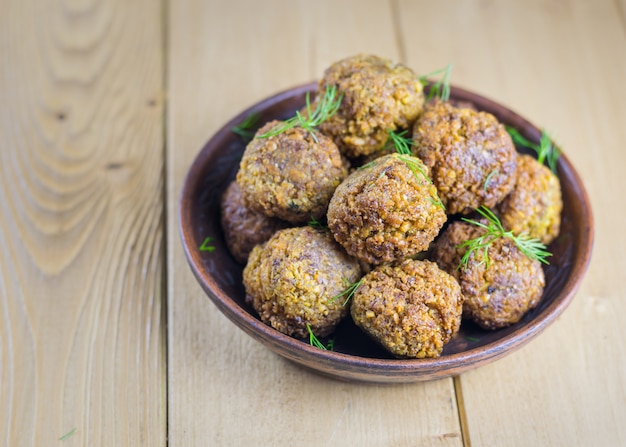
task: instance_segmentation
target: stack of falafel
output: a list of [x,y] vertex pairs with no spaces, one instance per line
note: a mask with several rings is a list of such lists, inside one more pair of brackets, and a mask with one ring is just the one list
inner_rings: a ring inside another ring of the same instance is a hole
[[[446,343],[458,332],[463,317],[487,329],[498,329],[514,323],[540,302],[546,280],[540,262],[527,257],[510,238],[497,238],[485,249],[471,253],[466,263],[460,262],[468,249],[463,243],[484,233],[485,229],[459,218],[472,216],[482,206],[493,210],[506,230],[540,239],[546,246],[558,235],[562,203],[558,176],[531,156],[519,154],[504,126],[492,115],[436,98],[425,101],[423,82],[410,68],[373,55],[356,55],[329,66],[320,82],[314,108],[330,87],[342,97],[337,111],[314,128],[290,127],[276,120],[265,124],[246,147],[237,176],[222,197],[222,225],[228,247],[235,258],[245,265],[243,276],[247,303],[255,309],[262,321],[291,337],[328,336],[349,313],[355,324],[397,358],[439,357]],[[390,132],[412,134],[410,154],[389,151]],[[327,226],[306,224],[311,221],[327,222]]]

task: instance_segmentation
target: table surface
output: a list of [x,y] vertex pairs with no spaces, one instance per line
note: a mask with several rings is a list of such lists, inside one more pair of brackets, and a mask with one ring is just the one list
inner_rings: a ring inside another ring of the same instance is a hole
[[[0,0],[0,301],[0,446],[191,446],[224,445],[553,446],[626,445],[626,325],[619,322],[626,312],[624,211],[621,201],[626,184],[626,63],[626,0],[562,0],[368,1],[360,0],[192,1],[22,1]],[[596,224],[594,256],[575,299],[558,320],[528,345],[496,362],[456,377],[432,382],[389,386],[346,383],[318,376],[275,355],[233,326],[204,295],[186,264],[178,232],[177,204],[184,175],[200,148],[216,130],[239,111],[272,93],[319,78],[329,63],[362,51],[402,62],[422,74],[453,63],[452,83],[499,101],[551,132],[581,175],[591,199]]]

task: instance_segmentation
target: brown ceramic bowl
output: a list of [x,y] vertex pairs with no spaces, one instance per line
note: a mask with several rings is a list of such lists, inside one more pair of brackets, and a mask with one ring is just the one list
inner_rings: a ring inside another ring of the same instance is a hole
[[[208,296],[223,314],[248,334],[280,355],[323,374],[344,380],[386,383],[424,381],[455,375],[493,361],[517,349],[539,334],[561,314],[572,299],[583,276],[591,256],[593,236],[593,221],[589,200],[579,176],[565,155],[561,155],[557,166],[562,188],[564,204],[560,236],[548,248],[553,254],[546,269],[546,287],[540,304],[512,326],[494,331],[485,331],[465,320],[458,334],[445,347],[441,357],[432,359],[396,359],[380,348],[355,326],[349,317],[339,326],[335,334],[334,351],[324,351],[312,346],[308,342],[287,336],[262,323],[254,311],[245,304],[242,280],[242,266],[233,259],[225,245],[220,224],[219,198],[227,185],[234,178],[246,142],[230,130],[252,113],[259,113],[261,124],[272,119],[284,119],[291,116],[304,105],[306,92],[315,90],[317,84],[311,83],[282,92],[266,99],[243,111],[223,126],[204,146],[193,163],[183,185],[179,210],[181,237],[188,261],[195,276]],[[470,92],[452,87],[450,99],[472,103],[477,109],[492,113],[503,123],[517,128],[527,139],[538,143],[541,132],[524,118],[501,105]],[[199,251],[206,237],[211,237],[214,251]]]

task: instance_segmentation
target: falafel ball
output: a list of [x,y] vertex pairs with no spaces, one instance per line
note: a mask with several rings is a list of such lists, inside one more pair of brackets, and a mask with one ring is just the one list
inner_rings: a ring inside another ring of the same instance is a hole
[[427,169],[418,158],[406,155],[392,154],[381,157],[353,172],[337,188],[330,202],[327,215],[329,228],[335,238],[346,250],[349,254],[369,263],[378,264],[397,260],[414,255],[427,249],[442,227],[447,218],[446,214],[438,198],[436,189],[427,175]]
[[246,302],[257,311],[262,321],[285,334],[303,338],[308,336],[307,323],[316,336],[326,336],[333,332],[338,323],[347,315],[348,307],[343,305],[343,300],[336,297],[346,291],[346,284],[355,282],[362,276],[358,261],[348,256],[334,240],[328,230],[306,226],[279,230],[266,243],[256,246],[252,251],[243,272],[243,282],[246,292]]
[[287,227],[287,222],[264,215],[251,210],[244,205],[241,189],[236,181],[232,181],[223,194],[221,200],[221,224],[227,246],[234,258],[240,263],[245,263],[253,247],[268,240],[277,230]]
[[502,200],[496,207],[494,211],[498,214],[505,229],[512,231],[516,234],[527,233],[530,237],[539,239],[546,245],[553,241],[559,234],[562,210],[563,206],[560,182],[557,176],[548,168],[529,155],[520,154],[518,161],[517,175],[515,185],[511,193]]
[[315,137],[308,131],[300,127],[294,127],[272,136],[262,138],[258,137],[273,130],[281,125],[281,121],[271,121],[262,127],[245,149],[237,176],[237,181],[241,187],[245,205],[252,210],[296,224],[304,223],[313,218],[321,218],[326,212],[329,201],[335,189],[348,174],[348,161],[343,158],[332,140],[315,130]]
[[517,152],[510,136],[503,125],[491,114],[464,108],[457,108],[447,102],[435,100],[426,104],[423,112],[416,122],[413,129],[414,152],[431,170],[433,181],[449,214],[459,213],[468,214],[482,205],[492,208],[513,189],[517,164]]
[[433,245],[430,256],[439,266],[457,279],[465,299],[463,306],[463,316],[473,321],[485,329],[498,329],[518,322],[526,312],[536,307],[541,298],[545,284],[544,272],[539,261],[531,259],[521,252],[511,238],[501,237],[494,240],[488,248],[488,263],[481,248],[470,254],[467,265],[461,265],[461,260],[467,249],[459,246],[464,242],[483,235],[486,230],[475,225],[459,220],[449,225]]
[[338,61],[327,68],[319,84],[318,92],[324,92],[327,86],[336,86],[338,94],[343,94],[341,105],[336,113],[320,125],[320,130],[333,138],[342,153],[351,158],[362,155],[368,155],[382,148],[388,137],[388,130],[410,127],[421,111],[424,103],[423,86],[412,70],[400,64],[395,64],[388,60],[377,56],[361,54]]
[[396,356],[416,358],[437,357],[441,354],[444,346],[459,329],[461,322],[463,298],[459,284],[453,277],[442,270],[433,262],[407,259],[397,266],[386,265],[380,266],[364,276],[352,298],[351,313],[354,323]]

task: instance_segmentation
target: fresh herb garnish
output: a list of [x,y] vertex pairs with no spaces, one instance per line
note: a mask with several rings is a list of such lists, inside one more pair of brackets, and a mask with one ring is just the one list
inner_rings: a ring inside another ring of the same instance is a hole
[[384,147],[389,147],[390,144],[392,144],[398,154],[407,155],[413,155],[410,149],[413,143],[412,139],[405,137],[407,133],[406,129],[398,133],[397,133],[389,129],[387,142],[385,143]]
[[472,342],[476,342],[480,341],[480,339],[475,337],[467,336],[464,337],[467,341]]
[[330,339],[329,339],[327,344],[326,346],[327,350],[332,351],[334,350],[334,345],[335,339],[334,337]]
[[323,223],[314,217],[312,216],[310,220],[307,224],[307,225],[312,227],[314,228],[323,229],[328,227]]
[[485,180],[483,187],[484,191],[487,191],[490,182],[493,176],[498,174],[499,172],[500,171],[496,168],[488,174],[487,178]]
[[413,143],[412,139],[405,137],[407,131],[405,130],[399,133],[388,130],[388,134],[389,136],[386,145],[390,143],[395,147],[398,159],[405,163],[417,177],[417,172],[432,185],[432,181],[428,176],[421,161],[412,154],[410,148]]
[[359,166],[357,169],[367,169],[373,166],[376,162],[376,160],[373,160],[364,165]]
[[346,278],[343,278],[345,284],[348,286],[346,290],[334,296],[330,300],[331,302],[342,297],[347,296],[342,305],[345,306],[353,295],[363,282],[363,278],[351,284]]
[[77,430],[77,428],[74,428],[68,432],[57,439],[60,441],[63,441],[67,439],[73,435]]
[[315,110],[311,110],[311,105],[308,91],[306,94],[306,116],[303,116],[300,111],[296,111],[296,116],[284,121],[282,124],[268,132],[257,136],[257,138],[268,138],[279,134],[289,129],[299,126],[308,131],[316,142],[318,142],[314,129],[336,113],[340,106],[344,94],[337,96],[337,90],[336,86],[327,86],[324,95],[318,102]]
[[561,152],[559,148],[553,144],[549,135],[543,128],[542,131],[539,144],[533,143],[527,139],[516,129],[510,126],[506,126],[506,129],[515,144],[533,150],[537,155],[537,161],[542,164],[546,162],[551,171],[556,174],[557,166],[557,162]]
[[436,97],[443,101],[448,101],[450,96],[450,83],[449,83],[451,71],[453,66],[452,64],[448,64],[445,68],[440,69],[425,75],[418,77],[423,86],[428,86],[431,82],[426,78],[444,73],[443,76],[435,83],[431,86],[427,100],[429,100]]
[[468,248],[462,257],[458,268],[462,267],[467,268],[471,254],[476,251],[483,250],[483,261],[488,269],[489,265],[488,248],[495,240],[502,237],[511,239],[515,243],[522,253],[532,260],[537,260],[545,264],[549,264],[546,258],[552,254],[546,250],[545,246],[538,238],[530,238],[526,232],[516,236],[512,231],[505,231],[500,220],[488,207],[483,206],[476,211],[487,220],[487,224],[466,218],[462,218],[462,220],[480,227],[484,229],[485,233],[473,239],[468,240],[456,246],[456,248]]
[[213,237],[206,237],[205,239],[199,248],[200,251],[208,252],[212,252],[215,251],[216,247],[208,244],[213,241]]
[[232,127],[231,130],[234,133],[240,136],[245,140],[251,140],[254,135],[253,129],[255,128],[259,121],[260,116],[258,112],[254,112],[249,115],[238,125]]
[[309,341],[310,345],[318,348],[324,350],[333,350],[334,346],[334,338],[330,339],[327,345],[324,345],[314,334],[309,324],[307,322],[306,326],[309,334]]
[[[406,165],[413,173],[418,179],[420,175],[431,185],[434,183],[432,181],[425,171],[425,167],[419,158],[401,153],[395,156]],[[431,202],[438,207],[445,211],[445,206],[437,194],[435,194],[435,197],[430,197]]]

